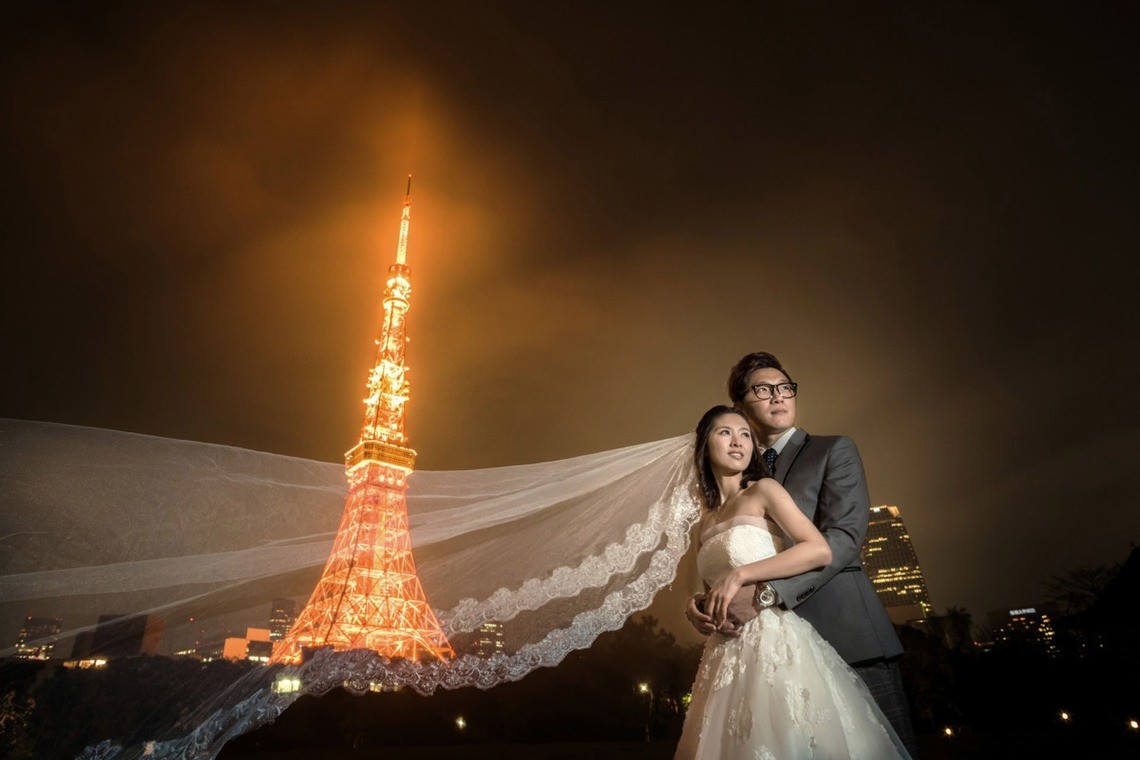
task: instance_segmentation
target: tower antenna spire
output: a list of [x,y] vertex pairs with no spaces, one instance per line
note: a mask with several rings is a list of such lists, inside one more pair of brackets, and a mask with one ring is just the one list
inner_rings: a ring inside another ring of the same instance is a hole
[[410,222],[410,201],[411,175],[407,175],[407,184],[401,220],[396,259],[396,264],[406,266],[408,234]]

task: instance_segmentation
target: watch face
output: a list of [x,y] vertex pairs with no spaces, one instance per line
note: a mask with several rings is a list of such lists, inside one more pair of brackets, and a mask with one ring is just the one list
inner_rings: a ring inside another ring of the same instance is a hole
[[761,590],[758,596],[759,602],[765,607],[773,605],[775,601],[775,592],[770,588],[765,587]]

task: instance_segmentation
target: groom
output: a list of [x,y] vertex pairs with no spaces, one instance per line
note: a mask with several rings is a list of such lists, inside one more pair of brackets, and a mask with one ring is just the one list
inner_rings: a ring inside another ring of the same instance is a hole
[[[863,468],[853,440],[842,436],[812,436],[794,426],[797,387],[775,356],[760,351],[743,357],[731,371],[727,385],[733,405],[745,413],[756,434],[756,442],[771,474],[785,487],[801,511],[817,526],[831,547],[833,561],[826,567],[788,578],[744,587],[729,608],[731,621],[736,627],[756,616],[761,608],[778,604],[808,620],[865,681],[877,703],[913,756],[915,751],[915,738],[897,664],[903,648],[887,615],[860,563],[860,552],[867,530],[870,503]],[[690,598],[685,614],[699,631],[707,635],[715,630],[712,619],[700,609],[703,593]]]

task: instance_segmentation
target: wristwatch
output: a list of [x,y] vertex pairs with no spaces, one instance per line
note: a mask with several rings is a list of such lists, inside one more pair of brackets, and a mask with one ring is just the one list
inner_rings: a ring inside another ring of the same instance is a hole
[[754,598],[756,606],[760,609],[764,609],[774,606],[777,602],[777,596],[775,591],[767,582],[763,582],[756,585],[755,597]]

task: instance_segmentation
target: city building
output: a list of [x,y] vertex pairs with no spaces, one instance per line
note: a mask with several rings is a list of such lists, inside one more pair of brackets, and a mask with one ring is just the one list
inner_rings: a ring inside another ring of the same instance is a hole
[[922,571],[913,545],[897,506],[871,507],[866,538],[862,551],[863,565],[892,621],[899,625],[930,616],[933,610]]
[[268,663],[272,652],[271,631],[266,628],[247,628],[245,636],[239,637],[226,635],[200,641],[194,649],[177,652],[176,655],[197,657],[206,662],[221,659],[236,661],[248,660],[253,662]]
[[282,640],[288,632],[296,619],[296,602],[290,598],[276,598],[272,600],[269,622],[270,640],[274,642]]
[[18,635],[16,643],[16,657],[24,659],[46,660],[52,657],[62,626],[61,618],[28,616],[25,621]]
[[487,658],[504,652],[503,635],[503,624],[495,621],[490,621],[483,624],[477,629],[476,636],[472,648],[472,654],[482,658]]
[[158,655],[165,622],[160,618],[148,615],[127,616],[119,615],[102,615],[94,631],[81,632],[77,637],[72,652],[72,660],[88,660],[94,658],[106,659],[142,655]]
[[263,628],[247,628],[245,638],[227,638],[223,655],[226,659],[237,660],[248,660],[256,662],[267,663],[271,657],[272,649],[271,633],[269,629]]
[[105,665],[105,658],[97,658],[92,656],[93,649],[94,631],[90,630],[86,630],[78,633],[74,640],[69,662],[70,664],[82,663],[87,660],[89,664],[85,665],[80,664],[80,667],[91,667],[90,663],[96,659],[100,659]]
[[196,658],[206,662],[224,658],[225,644],[229,637],[225,635],[212,636],[202,635],[192,647],[175,652],[175,656],[182,656]]
[[1025,646],[1031,647],[1051,656],[1057,656],[1058,650],[1056,644],[1053,620],[1056,616],[1056,609],[1051,604],[1035,607],[1026,607],[1007,610],[991,611],[988,615],[992,636],[991,646],[995,648]]

